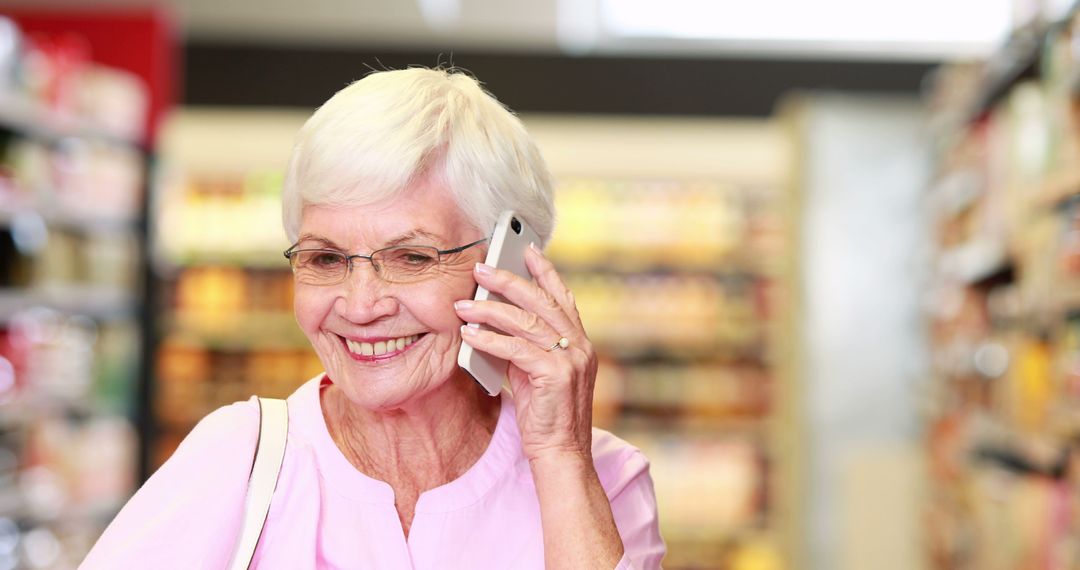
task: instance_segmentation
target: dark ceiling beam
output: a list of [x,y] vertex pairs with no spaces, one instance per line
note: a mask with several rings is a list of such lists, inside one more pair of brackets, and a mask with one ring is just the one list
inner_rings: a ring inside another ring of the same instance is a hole
[[668,57],[616,56],[575,57],[547,54],[471,52],[408,51],[374,48],[289,47],[196,41],[185,47],[185,105],[316,107],[341,87],[362,76],[369,68],[391,68],[452,63],[473,72],[503,103],[520,112],[599,113],[677,115],[766,116],[772,114],[781,96],[794,90],[822,90],[861,93],[918,95],[923,79],[936,63]]

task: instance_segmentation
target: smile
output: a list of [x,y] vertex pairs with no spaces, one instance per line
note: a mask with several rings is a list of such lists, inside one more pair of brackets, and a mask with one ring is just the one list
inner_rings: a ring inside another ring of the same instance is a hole
[[420,334],[387,339],[373,342],[358,341],[342,338],[350,355],[356,359],[365,360],[385,359],[394,356],[403,352],[424,335]]

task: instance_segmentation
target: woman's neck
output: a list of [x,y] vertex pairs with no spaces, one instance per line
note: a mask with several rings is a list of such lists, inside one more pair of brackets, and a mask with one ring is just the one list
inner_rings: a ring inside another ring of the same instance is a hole
[[376,411],[364,409],[351,403],[340,390],[331,385],[322,392],[321,397],[324,414],[331,437],[348,460],[360,471],[373,478],[385,481],[393,487],[400,500],[457,479],[478,460],[489,444],[498,420],[500,406],[499,399],[487,397],[467,378],[454,377],[434,390],[398,408]]

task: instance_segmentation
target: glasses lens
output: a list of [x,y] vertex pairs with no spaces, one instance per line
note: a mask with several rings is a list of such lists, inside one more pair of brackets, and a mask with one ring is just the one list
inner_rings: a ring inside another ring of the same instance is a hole
[[343,280],[348,270],[348,259],[344,253],[326,250],[300,250],[293,253],[290,257],[290,263],[297,278],[301,283],[320,285],[337,283]]
[[437,272],[439,265],[439,254],[437,248],[422,246],[398,246],[377,251],[372,254],[372,260],[383,279],[390,282],[403,283],[419,281]]

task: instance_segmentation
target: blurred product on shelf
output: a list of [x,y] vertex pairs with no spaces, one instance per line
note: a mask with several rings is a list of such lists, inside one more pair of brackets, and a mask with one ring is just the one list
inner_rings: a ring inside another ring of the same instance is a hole
[[1080,474],[1076,470],[1080,447],[1080,395],[1075,386],[1078,372],[1076,319],[1080,311],[1080,273],[1077,268],[1077,216],[1080,194],[1080,18],[1074,7],[1062,21],[1038,27],[1033,49],[1017,53],[1006,51],[982,66],[947,66],[940,71],[929,99],[937,124],[938,177],[931,194],[937,229],[938,263],[935,288],[929,304],[936,375],[928,391],[928,449],[932,478],[926,509],[929,556],[933,568],[945,570],[1060,568],[1080,568]]
[[147,97],[145,87],[127,73],[100,67],[91,61],[89,47],[75,34],[23,36],[12,22],[0,16],[0,544],[0,568],[74,568],[137,485],[139,441],[133,424],[138,364],[144,336],[138,325],[145,239],[141,226],[147,154],[140,144]]
[[4,117],[37,132],[65,131],[130,141],[141,140],[148,101],[147,90],[141,80],[128,72],[99,65],[92,60],[92,49],[84,38],[76,33],[44,34],[40,33],[22,34],[14,23],[3,17],[0,34],[0,70],[4,73],[0,83],[4,88],[0,99]]
[[[138,346],[138,335],[131,324],[120,322],[99,324],[83,316],[68,316],[45,308],[21,311],[7,322],[0,347],[0,435],[0,518],[25,531],[24,540],[30,540],[31,533],[60,534],[56,556],[67,560],[59,566],[74,566],[136,486],[137,435],[127,417],[133,378],[131,346]],[[15,549],[8,555],[21,556]]]
[[594,343],[608,352],[629,356],[647,354],[651,351],[674,356],[702,359],[752,359],[761,357],[763,326],[757,306],[754,284],[736,280],[724,281],[715,277],[682,274],[672,275],[641,274],[624,276],[602,273],[572,274],[566,280],[582,308],[582,318]]
[[244,267],[263,266],[280,269],[282,265],[282,252],[289,246],[279,226],[281,211],[280,195],[282,180],[281,172],[245,172],[240,174],[190,175],[173,182],[179,187],[167,188],[161,198],[160,209],[159,253],[172,264],[195,265],[210,263],[231,264]]

